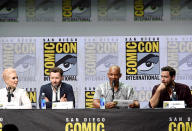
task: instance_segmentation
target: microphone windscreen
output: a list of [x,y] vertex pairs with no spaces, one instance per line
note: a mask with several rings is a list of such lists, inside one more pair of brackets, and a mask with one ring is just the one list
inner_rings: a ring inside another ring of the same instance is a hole
[[112,87],[116,86],[115,85],[115,80],[113,80],[112,83]]

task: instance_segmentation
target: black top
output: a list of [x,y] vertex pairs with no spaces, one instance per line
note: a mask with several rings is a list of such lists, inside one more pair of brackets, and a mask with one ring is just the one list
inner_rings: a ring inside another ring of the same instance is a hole
[[[177,100],[184,100],[187,107],[192,107],[192,97],[191,92],[188,86],[184,84],[179,83],[175,83],[175,89],[177,97]],[[167,90],[163,90],[160,94],[160,97],[159,102],[157,106],[157,108],[162,107],[163,107],[163,101],[171,101],[170,95],[169,94]],[[152,92],[152,96],[154,95],[156,91],[159,86],[160,85],[155,85],[153,88]],[[149,107],[151,107],[150,101],[149,103]]]

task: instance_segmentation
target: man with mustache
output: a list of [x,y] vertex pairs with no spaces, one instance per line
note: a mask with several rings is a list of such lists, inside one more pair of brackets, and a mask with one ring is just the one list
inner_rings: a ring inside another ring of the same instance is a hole
[[[114,65],[110,67],[108,73],[109,82],[107,82],[98,86],[96,89],[95,94],[93,100],[93,105],[95,108],[99,108],[100,106],[100,101],[101,95],[103,95],[106,101],[105,108],[114,108],[116,105],[116,103],[112,101],[115,99],[118,100],[133,100],[134,92],[132,87],[128,86],[121,82],[119,82],[119,80],[122,75],[120,71],[120,67],[115,65]],[[138,108],[139,106],[139,102],[137,101],[133,101],[133,103],[129,105],[129,107],[134,108]]]
[[192,107],[192,98],[190,90],[188,86],[184,84],[180,83],[177,83],[173,80],[175,80],[176,72],[172,67],[168,66],[165,67],[161,68],[161,83],[159,85],[155,85],[152,91],[152,96],[149,102],[149,106],[152,108],[156,108],[163,107],[163,101],[170,101],[174,99],[179,100],[184,100],[187,107]]

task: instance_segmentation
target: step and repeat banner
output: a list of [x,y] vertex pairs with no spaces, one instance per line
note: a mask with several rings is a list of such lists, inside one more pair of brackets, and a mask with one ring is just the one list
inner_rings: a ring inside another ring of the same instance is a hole
[[[90,37],[0,37],[0,75],[5,68],[12,67],[16,69],[19,77],[19,81],[18,88],[25,88],[33,105],[34,108],[38,108],[38,98],[41,85],[49,83],[49,69],[56,66],[62,68],[64,72],[64,77],[63,81],[73,86],[76,103],[76,108],[93,108],[92,103],[95,90],[99,84],[108,81],[107,73],[110,66],[113,65],[117,65],[121,67],[122,76],[120,80],[126,84],[131,86],[135,89],[135,94],[141,104],[141,108],[148,108],[148,102],[151,96],[151,92],[154,85],[159,84],[161,79],[160,75],[161,73],[161,67],[169,65],[175,68],[177,72],[176,77],[176,82],[186,83],[192,89],[191,79],[192,81],[192,36],[122,36]],[[1,76],[0,84],[0,88],[4,88],[5,84]]]
[[109,21],[166,21],[164,22],[171,21],[192,21],[192,2],[189,0],[0,0],[0,21],[3,22],[81,22],[86,22]]

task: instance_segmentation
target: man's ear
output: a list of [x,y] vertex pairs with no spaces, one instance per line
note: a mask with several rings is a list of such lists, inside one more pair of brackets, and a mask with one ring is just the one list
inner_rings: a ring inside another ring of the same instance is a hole
[[172,80],[174,81],[175,80],[175,76],[172,76]]
[[109,77],[109,73],[107,73],[108,79]]
[[122,75],[122,74],[120,72],[119,77],[120,79]]

